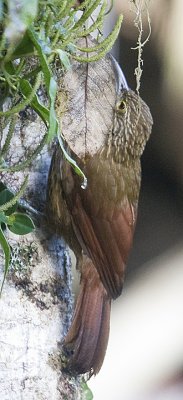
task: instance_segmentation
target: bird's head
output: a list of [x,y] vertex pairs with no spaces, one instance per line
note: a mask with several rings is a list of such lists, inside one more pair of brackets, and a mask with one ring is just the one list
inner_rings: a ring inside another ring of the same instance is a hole
[[115,73],[116,77],[116,93],[116,102],[114,112],[114,121],[112,135],[112,140],[117,149],[123,153],[124,153],[124,156],[136,158],[141,156],[148,140],[150,136],[153,122],[151,114],[149,108],[146,103],[142,100],[140,96],[130,89],[127,84],[126,80],[122,71],[115,59],[112,59],[114,66]]

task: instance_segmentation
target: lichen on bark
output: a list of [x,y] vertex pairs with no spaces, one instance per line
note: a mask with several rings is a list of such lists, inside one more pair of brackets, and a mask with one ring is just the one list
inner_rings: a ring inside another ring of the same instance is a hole
[[[11,249],[11,260],[9,273],[5,282],[0,302],[0,323],[1,327],[0,342],[0,396],[3,400],[36,399],[47,399],[52,398],[56,400],[65,397],[72,400],[80,398],[80,381],[62,373],[61,344],[69,326],[72,314],[73,297],[71,290],[72,279],[68,252],[62,239],[55,236],[49,229],[44,212],[46,193],[46,186],[50,157],[49,151],[45,148],[29,171],[29,180],[25,197],[36,209],[42,212],[41,219],[33,216],[36,227],[34,232],[25,236],[18,236],[6,231]],[[45,128],[37,115],[32,118],[32,112],[27,110],[25,114],[19,116],[6,162],[21,159],[22,155],[26,150],[32,151],[36,143],[44,133]],[[15,173],[7,173],[1,174],[1,180],[16,191],[23,181],[26,170]],[[0,278],[2,282],[4,259],[1,251],[0,260]]]

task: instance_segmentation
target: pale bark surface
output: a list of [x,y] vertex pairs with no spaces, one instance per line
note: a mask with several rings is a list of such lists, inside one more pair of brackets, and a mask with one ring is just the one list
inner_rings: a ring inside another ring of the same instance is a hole
[[[70,259],[62,239],[55,237],[49,230],[45,218],[40,219],[33,217],[37,227],[34,233],[24,236],[9,234],[9,242],[12,248],[12,257],[10,271],[4,286],[3,292],[0,302],[0,398],[4,400],[10,400],[65,399],[80,399],[79,381],[66,375],[61,372],[61,343],[68,329],[72,313],[72,301],[71,282]],[[31,110],[27,110],[27,112],[21,115],[17,122],[15,132],[7,159],[13,163],[23,159],[27,150],[29,151],[36,146],[44,132],[44,126]],[[45,149],[33,164],[29,177],[29,183],[25,196],[36,209],[44,211],[47,175],[50,161],[49,153]],[[10,174],[6,174],[0,178],[12,189],[16,191],[20,186],[27,171]],[[0,262],[0,279],[2,282],[4,261],[1,251]]]

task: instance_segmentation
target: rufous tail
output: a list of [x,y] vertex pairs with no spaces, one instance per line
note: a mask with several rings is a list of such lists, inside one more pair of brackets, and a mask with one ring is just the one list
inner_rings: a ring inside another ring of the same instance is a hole
[[111,301],[104,287],[101,282],[97,271],[90,259],[86,258],[83,265],[81,276],[81,283],[80,292],[77,301],[72,323],[64,342],[64,351],[68,359],[67,368],[70,372],[77,374],[82,374],[88,372],[92,375],[98,373],[102,365],[105,355],[109,336],[110,316]]

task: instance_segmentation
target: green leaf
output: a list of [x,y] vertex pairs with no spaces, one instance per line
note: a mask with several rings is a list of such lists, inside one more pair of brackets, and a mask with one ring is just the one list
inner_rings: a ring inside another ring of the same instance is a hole
[[6,225],[9,219],[5,214],[4,212],[0,212],[0,223],[5,223]]
[[0,227],[0,244],[3,250],[5,258],[4,274],[2,284],[1,283],[0,295],[2,292],[2,290],[7,273],[9,268],[10,260],[10,247],[5,236],[4,235],[2,230]]
[[[45,122],[46,127],[49,121],[49,111],[39,100],[38,96],[36,94],[31,102],[31,106],[42,119]],[[28,80],[24,79],[20,79],[20,88],[23,94],[26,98],[28,98],[33,89]]]
[[40,60],[47,90],[49,97],[50,102],[49,117],[49,124],[48,137],[47,141],[50,142],[56,134],[58,129],[58,124],[56,116],[56,114],[54,106],[56,97],[57,89],[57,85],[55,80],[52,75],[47,59],[44,53],[37,34],[32,27],[28,30],[28,32],[29,36],[37,50]]
[[[0,192],[0,206],[2,206],[12,199],[14,198],[14,194],[8,189],[7,188],[1,191]],[[17,203],[7,209],[5,212],[6,215],[10,215],[11,214],[15,211],[16,211],[17,205]]]
[[[0,156],[0,167],[2,168],[7,166],[7,164],[4,159],[4,158]],[[1,97],[0,99],[0,103],[1,105],[4,103],[1,103]]]
[[63,51],[65,50],[60,49],[56,49],[56,52],[59,56],[61,62],[67,71],[68,70],[72,67],[71,66],[70,62],[67,52]]
[[35,227],[35,226],[32,220],[28,215],[21,213],[17,213],[19,212],[15,213],[11,216],[11,225],[8,225],[8,229],[13,233],[19,235],[24,235],[29,233],[33,231]]
[[5,189],[6,189],[6,185],[2,182],[0,182],[0,192]]
[[57,90],[57,85],[55,80],[51,76],[49,88],[50,105],[49,122],[48,139],[48,143],[51,141],[56,134],[58,130],[58,122],[56,117],[55,106],[55,102]]
[[33,54],[34,50],[34,46],[32,42],[29,37],[28,33],[26,32],[22,39],[18,45],[13,53],[13,58],[15,59],[24,56]]
[[70,163],[74,170],[77,174],[78,175],[82,177],[83,181],[81,185],[82,189],[86,189],[87,185],[87,179],[86,177],[74,159],[72,159],[66,151],[64,147],[64,146],[61,135],[58,132],[58,138],[59,144],[65,157],[69,163]]
[[34,45],[38,53],[44,76],[45,80],[46,87],[49,92],[50,81],[51,77],[51,71],[48,62],[44,53],[42,47],[40,43],[38,34],[35,31],[33,27],[30,27],[27,32],[28,32],[29,37]]
[[15,68],[12,62],[11,61],[7,62],[4,66],[4,68],[9,75],[14,75],[15,73]]
[[82,391],[82,400],[91,400],[93,399],[93,395],[86,382],[83,381],[81,385]]

